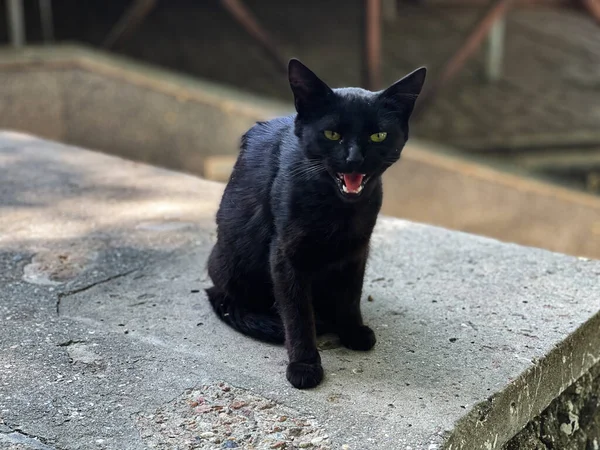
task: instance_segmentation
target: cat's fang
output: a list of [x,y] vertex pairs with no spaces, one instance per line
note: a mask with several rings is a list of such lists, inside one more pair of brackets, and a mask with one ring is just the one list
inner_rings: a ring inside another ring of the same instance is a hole
[[364,185],[362,184],[355,190],[349,191],[345,184],[343,184],[342,187],[343,192],[347,194],[350,193],[354,194],[358,194],[363,191]]

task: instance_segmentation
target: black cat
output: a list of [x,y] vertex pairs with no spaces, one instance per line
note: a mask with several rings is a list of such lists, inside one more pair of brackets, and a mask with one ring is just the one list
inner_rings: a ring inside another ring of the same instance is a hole
[[289,357],[287,378],[297,389],[318,386],[324,375],[316,343],[316,333],[334,332],[338,334],[343,345],[354,350],[370,350],[376,341],[373,331],[363,323],[360,307],[363,278],[368,255],[370,238],[382,203],[382,173],[398,160],[408,137],[408,121],[425,79],[426,68],[417,69],[385,90],[375,93],[358,88],[331,89],[300,61],[293,59],[289,62],[289,82],[294,95],[297,114],[256,124],[242,138],[241,150],[226,188],[217,215],[217,241],[208,260],[208,271],[214,285],[205,291],[214,309],[224,322],[243,333],[263,341],[286,344]]

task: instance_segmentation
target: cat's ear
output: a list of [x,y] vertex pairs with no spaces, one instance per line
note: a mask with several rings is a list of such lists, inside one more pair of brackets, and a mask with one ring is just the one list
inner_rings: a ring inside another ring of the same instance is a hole
[[392,101],[397,104],[406,106],[409,113],[411,112],[424,84],[427,70],[424,66],[415,70],[402,78],[380,93],[381,98]]
[[324,106],[334,92],[327,85],[308,68],[297,59],[293,58],[289,61],[288,68],[288,75],[290,86],[294,96],[295,108],[299,115],[309,115],[320,110]]

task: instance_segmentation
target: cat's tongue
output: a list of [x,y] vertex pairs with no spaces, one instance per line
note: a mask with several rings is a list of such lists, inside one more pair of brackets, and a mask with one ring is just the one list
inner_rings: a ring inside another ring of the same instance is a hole
[[349,193],[356,193],[360,192],[361,184],[363,180],[364,174],[352,173],[350,174],[343,174],[343,177],[346,188]]

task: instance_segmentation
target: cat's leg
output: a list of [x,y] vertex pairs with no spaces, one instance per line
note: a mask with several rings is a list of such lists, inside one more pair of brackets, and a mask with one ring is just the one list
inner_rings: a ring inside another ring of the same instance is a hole
[[308,274],[295,270],[290,261],[276,245],[271,253],[271,272],[276,303],[284,325],[285,341],[289,358],[289,362],[286,373],[287,379],[294,387],[302,389],[314,387],[320,383],[323,377],[323,370],[316,343],[315,321],[311,298],[311,278]]
[[[214,285],[205,290],[208,299],[214,311],[221,320],[233,328],[256,339],[267,342],[282,344],[284,340],[283,326],[279,315],[273,307],[274,301],[273,295],[270,285],[269,273],[257,270],[251,271],[252,265],[238,263],[240,259],[235,257],[234,251],[223,252],[217,243],[211,252],[208,262],[208,271]],[[268,254],[262,263],[263,267],[268,264]],[[261,265],[257,263],[254,267]]]
[[318,309],[318,315],[330,323],[335,331],[339,335],[341,343],[348,348],[355,350],[366,351],[371,349],[376,343],[375,335],[371,328],[364,326],[360,305],[366,261],[366,256],[359,260],[351,261],[341,266],[329,270],[318,278],[313,286],[314,303]]

